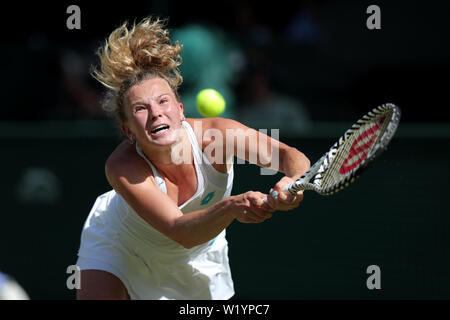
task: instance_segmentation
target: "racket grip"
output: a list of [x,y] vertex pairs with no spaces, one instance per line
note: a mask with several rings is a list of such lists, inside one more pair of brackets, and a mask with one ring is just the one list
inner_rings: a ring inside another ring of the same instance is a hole
[[293,189],[296,185],[297,180],[287,185],[283,188],[283,192],[289,194],[293,194],[294,196],[297,192],[297,190]]
[[283,190],[284,193],[289,193],[289,189],[291,188],[294,183],[295,182],[293,182],[289,184],[284,187]]

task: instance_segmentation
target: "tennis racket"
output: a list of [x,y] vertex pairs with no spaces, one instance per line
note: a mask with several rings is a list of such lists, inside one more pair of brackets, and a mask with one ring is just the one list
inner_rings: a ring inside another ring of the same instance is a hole
[[349,185],[378,157],[384,152],[395,133],[399,123],[401,113],[399,108],[390,102],[373,109],[356,122],[339,139],[304,175],[294,182],[288,185],[284,188],[284,192],[288,193],[295,194],[300,190],[313,190],[322,195],[331,195],[341,190]]

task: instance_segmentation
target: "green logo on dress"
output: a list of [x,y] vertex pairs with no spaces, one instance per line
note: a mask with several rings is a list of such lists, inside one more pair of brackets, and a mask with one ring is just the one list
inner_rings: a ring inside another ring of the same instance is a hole
[[201,202],[201,205],[205,205],[214,197],[215,191],[211,192],[205,196]]

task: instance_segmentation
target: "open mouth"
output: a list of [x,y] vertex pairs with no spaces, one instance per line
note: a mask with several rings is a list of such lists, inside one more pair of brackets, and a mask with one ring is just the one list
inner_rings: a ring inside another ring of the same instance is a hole
[[167,125],[160,125],[156,127],[152,130],[151,131],[152,134],[161,133],[166,131],[169,130],[170,127]]

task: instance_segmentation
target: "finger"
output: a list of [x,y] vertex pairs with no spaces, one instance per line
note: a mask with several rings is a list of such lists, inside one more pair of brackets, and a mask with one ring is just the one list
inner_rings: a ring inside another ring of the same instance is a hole
[[269,219],[273,217],[273,213],[271,212],[267,214],[265,218],[265,220]]
[[272,211],[275,210],[276,206],[276,204],[274,198],[269,194],[266,199],[265,204],[265,205],[269,206]]
[[270,197],[269,195],[261,193],[262,192],[254,192],[249,198],[250,204],[257,209],[261,209],[265,211],[271,212],[275,211],[274,210],[268,202],[268,197]]
[[269,194],[271,198],[275,198],[282,192],[275,189],[271,189],[271,190]]
[[246,209],[239,215],[241,216],[237,219],[241,222],[244,223],[256,223],[258,218],[259,217],[255,217],[255,216],[250,210]]
[[267,196],[261,193],[257,193],[255,192],[249,199],[252,205],[258,206],[262,206],[264,204],[264,200]]
[[259,218],[251,218],[253,219],[249,222],[254,223],[261,223],[267,220],[268,218],[269,220],[269,217],[265,218],[257,217]]
[[275,184],[274,189],[280,193],[281,191],[282,193],[284,189],[289,183],[293,182],[291,181],[293,180],[285,176],[279,181]]
[[261,218],[262,219],[266,219],[270,217],[272,213],[271,211],[264,210],[260,208],[250,208],[250,210],[252,214],[253,217]]
[[259,193],[258,195],[259,197],[254,199],[251,201],[252,205],[256,207],[257,209],[261,209],[267,211],[273,211],[273,208],[269,205],[268,200],[269,197],[270,199],[270,195]]
[[268,211],[263,210],[256,208],[251,208],[247,211],[249,211],[249,217],[250,217],[254,220],[260,221],[261,222],[271,217],[272,213]]
[[255,223],[261,223],[265,221],[271,217],[272,216],[267,216],[263,217],[253,218],[252,222]]
[[298,205],[303,199],[303,191],[300,192],[302,193],[296,193],[295,195],[289,194],[286,199],[285,202],[285,203],[289,204]]
[[241,222],[248,223],[259,223],[263,221],[265,220],[261,218],[253,215],[250,215],[248,212],[245,217]]
[[270,204],[269,202],[265,201],[264,201],[260,208],[268,212],[273,212],[274,210],[274,209]]
[[287,204],[298,203],[303,199],[303,191],[300,191],[295,194],[285,193],[284,195],[280,196],[280,199],[282,202]]
[[289,194],[286,198],[286,200],[285,200],[288,204],[292,204],[296,202],[298,198],[297,195],[295,195]]
[[277,197],[278,200],[283,203],[290,203],[292,200],[293,196],[291,194],[282,192],[278,194]]
[[283,184],[280,180],[278,183],[276,183],[273,189],[275,191],[279,194],[280,192],[281,194],[283,190],[284,182]]

